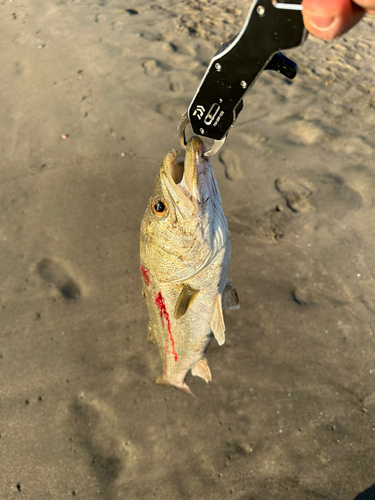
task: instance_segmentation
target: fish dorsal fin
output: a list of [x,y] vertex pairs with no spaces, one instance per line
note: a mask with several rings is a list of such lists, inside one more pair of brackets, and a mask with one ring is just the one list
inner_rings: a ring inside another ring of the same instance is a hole
[[239,298],[236,290],[233,286],[229,279],[228,280],[222,295],[222,307],[226,309],[232,310],[236,310],[239,309],[240,305]]
[[185,314],[195,298],[199,292],[199,290],[196,290],[189,286],[185,284],[183,287],[181,292],[177,300],[174,312],[174,316],[177,321],[180,318]]
[[220,293],[215,300],[215,306],[213,315],[211,321],[211,328],[217,341],[220,346],[225,342],[225,327],[222,309],[222,296]]
[[195,364],[191,370],[191,372],[193,376],[197,376],[201,378],[207,382],[205,383],[211,382],[212,380],[211,372],[206,359],[204,357]]

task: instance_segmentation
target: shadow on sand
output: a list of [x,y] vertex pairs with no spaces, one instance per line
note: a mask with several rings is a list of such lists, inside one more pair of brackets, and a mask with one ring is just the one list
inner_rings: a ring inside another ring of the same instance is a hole
[[358,494],[353,500],[375,500],[375,484],[373,485],[364,491]]

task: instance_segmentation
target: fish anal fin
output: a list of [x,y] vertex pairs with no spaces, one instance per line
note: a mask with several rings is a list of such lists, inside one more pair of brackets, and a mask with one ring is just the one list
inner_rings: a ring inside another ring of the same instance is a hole
[[211,328],[214,335],[219,345],[224,344],[225,340],[225,327],[222,308],[222,297],[220,293],[216,298],[215,303],[214,312],[211,321]]
[[204,358],[200,360],[192,367],[191,372],[193,376],[197,376],[203,379],[207,383],[212,381],[212,379],[211,372],[206,359],[204,359]]
[[236,310],[240,308],[240,304],[238,295],[236,290],[233,286],[229,279],[228,279],[222,295],[222,307],[226,309],[232,310]]
[[187,311],[193,302],[199,291],[194,289],[188,285],[185,284],[182,289],[180,294],[177,300],[174,312],[174,316],[176,320],[180,319]]

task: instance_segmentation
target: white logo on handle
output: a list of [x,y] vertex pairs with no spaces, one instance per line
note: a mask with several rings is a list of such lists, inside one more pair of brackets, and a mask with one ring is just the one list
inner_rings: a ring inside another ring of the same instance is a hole
[[193,114],[194,117],[196,115],[199,120],[201,120],[205,112],[205,108],[201,105],[198,105],[194,111]]

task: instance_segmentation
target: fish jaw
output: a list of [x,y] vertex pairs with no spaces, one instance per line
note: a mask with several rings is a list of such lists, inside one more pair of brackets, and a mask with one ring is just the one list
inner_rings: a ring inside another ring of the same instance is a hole
[[185,156],[185,151],[176,149],[171,149],[166,155],[163,160],[160,170],[160,178],[161,190],[164,191],[172,204],[176,219],[188,220],[197,212],[197,205],[194,199],[190,196],[190,192],[186,190],[184,178],[185,176],[185,168],[184,164]]
[[199,137],[195,136],[191,138],[187,144],[184,165],[184,174],[183,181],[187,187],[192,197],[199,203],[201,212],[203,212],[208,199],[221,205],[221,200],[220,195],[214,175],[212,165],[209,157],[203,156],[206,149],[202,140]]
[[208,200],[215,198],[216,203],[221,205],[221,200],[220,195],[209,157],[203,156],[206,149],[202,140],[199,137],[195,136],[188,141],[186,148],[186,152],[181,150],[172,150],[166,156],[161,169],[161,179],[168,190],[176,208],[178,209],[180,205],[189,205],[190,210],[187,210],[181,214],[184,218],[194,216],[199,216],[204,210]]
[[[183,186],[187,195],[194,198],[200,203],[202,198],[200,195],[198,184],[198,180],[205,169],[203,167],[206,163],[206,159],[203,155],[204,149],[204,145],[200,138],[193,136],[187,144],[184,162],[184,171],[183,178],[181,183]],[[208,157],[207,159],[209,163]]]

